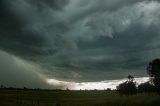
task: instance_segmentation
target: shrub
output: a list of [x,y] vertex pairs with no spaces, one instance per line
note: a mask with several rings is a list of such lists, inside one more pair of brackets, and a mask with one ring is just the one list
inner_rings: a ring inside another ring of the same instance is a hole
[[143,93],[155,92],[155,86],[154,86],[148,82],[144,83],[143,83],[138,86],[138,92]]
[[127,81],[123,83],[122,83],[117,86],[117,91],[120,93],[118,94],[125,95],[132,95],[137,93],[136,83],[132,81]]

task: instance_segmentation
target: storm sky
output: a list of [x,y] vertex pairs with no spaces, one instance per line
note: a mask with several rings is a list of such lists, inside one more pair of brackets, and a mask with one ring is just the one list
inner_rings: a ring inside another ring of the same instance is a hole
[[[0,84],[3,84],[7,86],[20,86],[50,88],[62,88],[70,82],[75,82],[79,83],[84,82],[96,82],[108,80],[116,80],[125,78],[130,74],[136,77],[147,77],[146,68],[149,62],[154,59],[160,57],[160,1],[158,0],[0,0]],[[52,79],[53,84],[47,84],[48,79]]]

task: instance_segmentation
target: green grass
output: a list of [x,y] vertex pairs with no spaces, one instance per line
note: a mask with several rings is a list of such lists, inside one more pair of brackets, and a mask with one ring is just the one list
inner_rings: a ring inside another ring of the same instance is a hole
[[[139,94],[128,96],[123,96],[119,95],[116,91],[33,91],[7,90],[0,90],[0,106],[38,106],[39,103],[39,106],[160,106],[160,96],[156,94],[152,93],[148,94]],[[56,105],[59,104],[61,105]]]

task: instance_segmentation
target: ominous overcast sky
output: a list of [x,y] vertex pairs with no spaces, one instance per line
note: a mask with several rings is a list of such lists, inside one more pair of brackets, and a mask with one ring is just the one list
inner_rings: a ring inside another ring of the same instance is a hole
[[[11,86],[45,87],[47,88],[52,87],[60,87],[70,82],[86,82],[91,81],[95,82],[99,81],[119,79],[125,78],[127,75],[131,74],[137,77],[147,77],[146,70],[147,65],[152,59],[160,57],[160,4],[159,0],[0,0],[0,84]],[[55,79],[55,84],[53,85],[48,85],[46,79]],[[57,81],[67,81],[65,82],[56,82]]]

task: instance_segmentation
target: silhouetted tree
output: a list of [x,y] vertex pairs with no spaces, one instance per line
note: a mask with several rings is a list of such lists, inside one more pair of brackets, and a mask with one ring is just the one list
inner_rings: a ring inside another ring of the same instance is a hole
[[107,91],[111,91],[111,88],[107,88]]
[[153,83],[156,88],[157,92],[160,93],[160,59],[156,59],[152,61],[151,61],[148,66],[147,69],[147,71],[150,77],[151,81],[151,83]]
[[146,93],[155,92],[155,86],[154,86],[148,82],[144,83],[143,83],[138,86],[138,92],[142,93]]
[[28,88],[27,87],[23,87],[23,90],[28,90]]
[[130,75],[128,76],[128,80],[123,83],[122,83],[117,86],[117,90],[120,94],[125,95],[129,95],[136,94],[137,93],[136,82],[132,82],[134,81],[134,77]]
[[128,78],[129,81],[133,81],[134,79],[135,78],[131,75],[129,75]]
[[70,91],[70,89],[68,88],[66,88],[66,91]]

